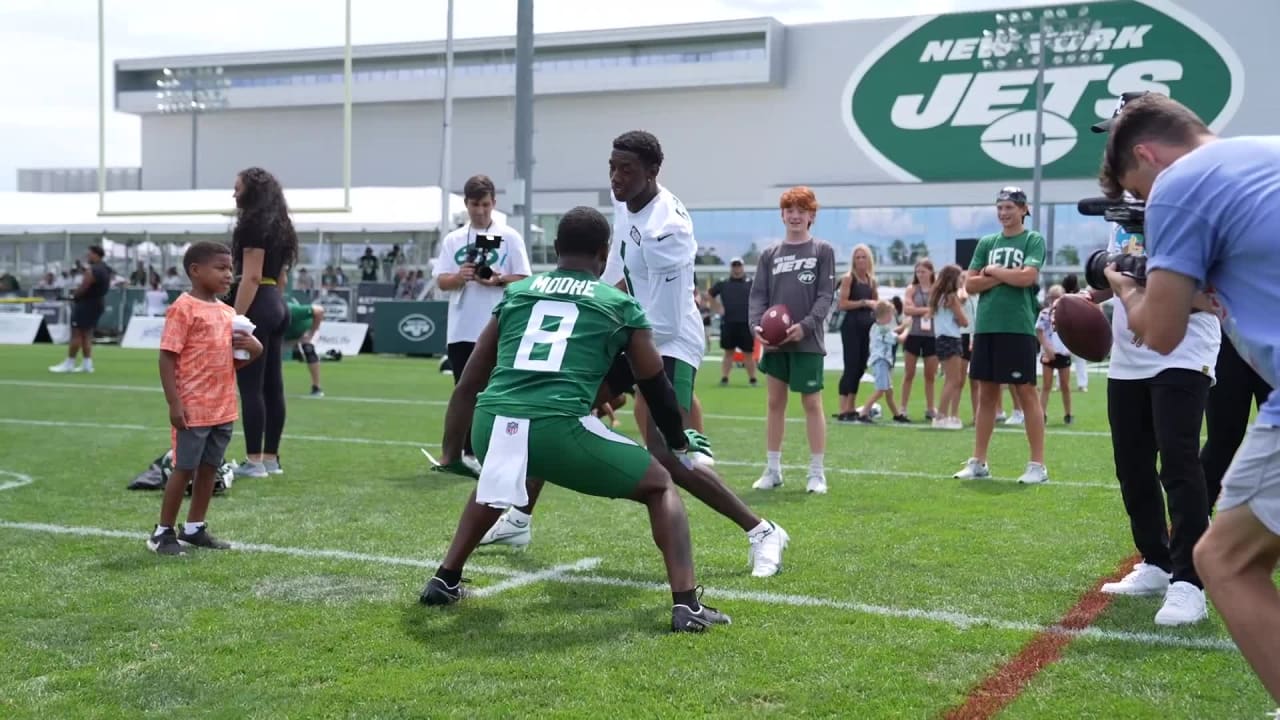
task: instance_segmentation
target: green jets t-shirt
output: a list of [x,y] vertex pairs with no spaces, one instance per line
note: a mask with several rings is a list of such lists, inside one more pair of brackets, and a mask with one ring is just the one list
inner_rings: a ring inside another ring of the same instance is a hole
[[476,407],[504,416],[529,419],[559,416],[584,417],[591,411],[598,389],[618,353],[626,347],[633,329],[648,329],[650,325],[636,299],[584,272],[557,270],[521,280],[509,286],[493,312],[498,319],[499,333],[497,362],[486,389],[477,399]]
[[[981,294],[978,303],[975,334],[1005,333],[1035,335],[1035,324],[1037,316],[1036,287],[1019,288],[1002,283]],[[1038,269],[1043,265],[1045,257],[1045,243],[1042,235],[1034,231],[1026,230],[1020,234],[1012,237],[997,233],[985,236],[979,241],[969,268],[979,272],[988,265],[995,264],[1007,268],[1034,267]]]

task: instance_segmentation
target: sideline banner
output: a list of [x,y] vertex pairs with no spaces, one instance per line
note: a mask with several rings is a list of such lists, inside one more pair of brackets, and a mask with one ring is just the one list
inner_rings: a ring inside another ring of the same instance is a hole
[[365,323],[339,322],[333,322],[325,318],[312,340],[318,354],[322,355],[332,349],[340,351],[344,357],[351,357],[359,354],[369,329],[369,325]]
[[40,313],[0,312],[0,344],[17,345],[28,345],[34,342],[44,320],[44,316]]
[[122,348],[159,350],[165,321],[164,317],[134,316],[130,320],[120,344]]
[[446,349],[446,330],[448,303],[441,301],[425,302],[382,302],[374,304],[374,352],[382,354],[443,355]]

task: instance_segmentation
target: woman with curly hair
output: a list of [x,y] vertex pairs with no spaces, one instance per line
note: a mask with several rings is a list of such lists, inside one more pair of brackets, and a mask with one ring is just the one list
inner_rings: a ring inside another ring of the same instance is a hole
[[273,175],[259,167],[251,167],[237,174],[234,190],[237,209],[237,221],[233,233],[233,259],[237,282],[232,294],[236,314],[247,316],[255,325],[254,335],[265,348],[261,358],[237,371],[247,457],[235,470],[236,476],[259,478],[282,473],[278,451],[285,421],[285,401],[282,358],[283,338],[289,323],[289,313],[282,294],[289,268],[297,259],[298,243],[281,186]]

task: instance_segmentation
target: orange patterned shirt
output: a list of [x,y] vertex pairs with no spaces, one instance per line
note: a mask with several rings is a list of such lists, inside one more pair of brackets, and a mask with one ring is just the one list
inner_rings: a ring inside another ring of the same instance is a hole
[[178,396],[185,408],[186,421],[190,427],[208,427],[233,422],[238,418],[235,371],[232,342],[232,321],[236,311],[222,301],[206,302],[184,293],[168,308],[160,344],[161,350],[178,354],[175,373]]

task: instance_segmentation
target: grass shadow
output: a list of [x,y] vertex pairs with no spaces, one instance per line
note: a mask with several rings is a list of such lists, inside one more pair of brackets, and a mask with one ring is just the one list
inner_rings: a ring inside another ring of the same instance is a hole
[[1011,481],[984,479],[958,480],[959,487],[986,495],[1005,495],[1027,491],[1030,486]]

